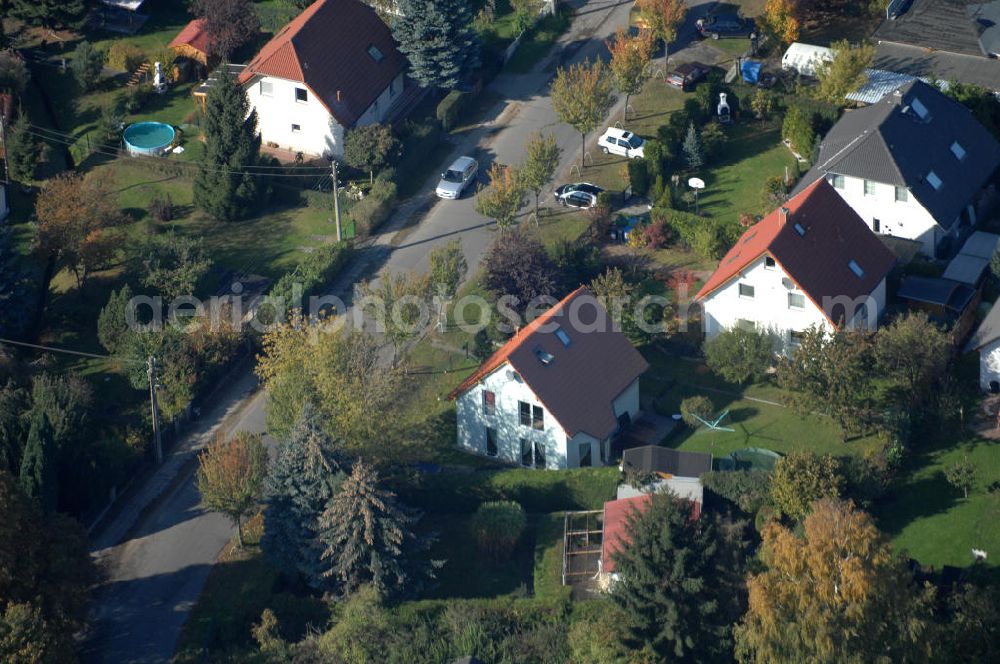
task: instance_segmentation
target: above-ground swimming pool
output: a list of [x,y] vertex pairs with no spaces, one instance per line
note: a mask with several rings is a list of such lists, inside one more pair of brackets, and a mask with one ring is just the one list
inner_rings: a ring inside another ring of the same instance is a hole
[[175,131],[171,125],[158,122],[140,122],[131,125],[125,129],[123,136],[126,148],[130,154],[143,155],[159,155],[165,148],[171,144],[175,137]]

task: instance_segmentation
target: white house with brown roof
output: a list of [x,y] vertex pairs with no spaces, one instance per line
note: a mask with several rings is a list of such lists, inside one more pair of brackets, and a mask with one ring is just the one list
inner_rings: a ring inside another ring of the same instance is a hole
[[775,337],[777,351],[786,352],[795,347],[799,335],[814,325],[831,331],[844,325],[874,329],[885,306],[886,296],[885,280],[895,261],[894,256],[872,232],[850,206],[825,179],[819,179],[746,231],[726,255],[694,299],[702,304],[705,336],[709,340],[724,330],[739,326],[772,332]]
[[640,415],[639,377],[649,365],[622,333],[614,328],[606,310],[589,290],[581,287],[522,329],[453,392],[451,398],[456,400],[458,445],[467,450],[527,467],[559,469],[606,465],[610,459],[612,437]]
[[384,121],[404,91],[406,60],[397,48],[389,29],[370,6],[358,0],[317,0],[277,33],[239,75],[239,80],[246,90],[251,107],[257,111],[259,129],[264,143],[276,144],[279,148],[314,156],[342,157],[345,129]]

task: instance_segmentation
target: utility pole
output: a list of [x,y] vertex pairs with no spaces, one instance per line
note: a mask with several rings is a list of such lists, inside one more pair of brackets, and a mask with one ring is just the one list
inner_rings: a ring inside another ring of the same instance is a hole
[[9,163],[7,143],[6,128],[7,117],[2,108],[0,108],[0,144],[4,145],[3,170],[3,184],[8,185],[10,184],[9,177]]
[[157,397],[156,391],[158,386],[157,383],[156,364],[155,357],[149,356],[147,363],[147,372],[150,388],[150,394],[154,443],[155,460],[157,464],[163,463],[163,457]]
[[339,190],[337,172],[337,163],[336,159],[331,159],[332,173],[333,199],[336,228],[337,241],[341,242],[343,238],[342,235],[342,231],[341,218],[339,204]]

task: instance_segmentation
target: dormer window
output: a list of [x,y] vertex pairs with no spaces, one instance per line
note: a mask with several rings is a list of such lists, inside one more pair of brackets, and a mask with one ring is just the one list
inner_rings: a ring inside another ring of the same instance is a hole
[[951,144],[950,149],[952,153],[959,161],[963,161],[966,155],[966,151],[961,144],[956,141]]
[[384,59],[384,55],[378,47],[373,44],[368,47],[367,51],[370,57],[377,63],[381,63]]
[[556,329],[555,334],[560,341],[563,345],[563,346],[568,348],[571,344],[571,340],[566,332],[563,328],[560,327]]
[[533,350],[535,355],[543,365],[548,365],[555,359],[553,355],[544,350],[541,346],[536,346]]
[[926,180],[936,191],[940,189],[943,183],[941,179],[937,175],[933,170],[929,171],[925,178]]
[[850,260],[848,266],[852,272],[859,278],[863,278],[865,273],[863,268],[854,260]]
[[929,120],[931,116],[929,111],[918,98],[914,98],[910,105],[913,110],[921,120],[925,121]]

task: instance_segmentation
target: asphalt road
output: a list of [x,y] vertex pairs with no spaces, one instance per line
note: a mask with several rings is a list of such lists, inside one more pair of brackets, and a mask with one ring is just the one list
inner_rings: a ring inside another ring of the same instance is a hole
[[[195,452],[218,432],[227,433],[241,429],[264,432],[264,398],[249,370],[233,377],[215,397],[211,412],[204,413],[198,430],[171,452],[170,458],[95,539],[94,554],[105,571],[106,579],[95,592],[94,626],[84,645],[83,659],[87,662],[167,662],[174,652],[181,629],[220,552],[233,535],[233,528],[225,518],[205,510],[200,504],[193,476]],[[498,77],[489,87],[501,99],[488,120],[459,139],[449,160],[464,153],[477,157],[484,171],[494,159],[511,165],[521,160],[525,138],[534,131],[553,132],[563,150],[561,174],[579,157],[579,134],[556,120],[548,95],[548,86],[557,66],[605,54],[604,41],[618,25],[626,25],[632,0],[574,0],[578,13],[568,32],[531,74]],[[436,178],[429,178],[419,195],[404,204],[375,242],[360,251],[347,273],[330,290],[348,302],[356,280],[372,277],[383,267],[393,271],[424,270],[430,248],[460,238],[472,274],[496,232],[488,221],[475,213],[471,195],[456,201],[438,201],[432,196]],[[689,38],[691,20],[682,36],[682,42]],[[701,13],[709,3],[692,3],[702,6],[691,14]],[[590,137],[592,150],[596,134]]]

